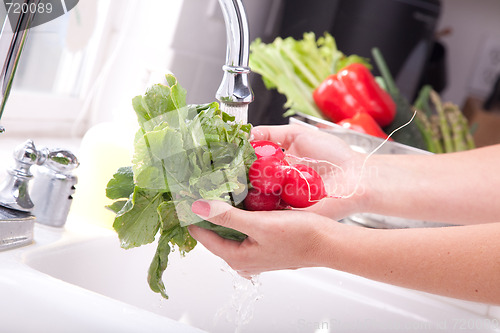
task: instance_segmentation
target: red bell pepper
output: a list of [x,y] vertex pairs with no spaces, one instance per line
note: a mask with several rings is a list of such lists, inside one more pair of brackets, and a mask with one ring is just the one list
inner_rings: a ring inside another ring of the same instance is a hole
[[367,67],[359,63],[354,63],[345,67],[338,72],[327,77],[313,92],[313,99],[320,110],[335,123],[347,118],[351,118],[358,113],[365,112],[371,115],[376,122],[382,127],[389,125],[394,119],[396,112],[396,106],[390,95],[380,87]]
[[337,123],[339,125],[345,128],[351,129],[358,132],[370,135],[384,139],[386,139],[387,135],[380,127],[374,119],[368,113],[364,112],[359,112],[351,118],[345,119]]

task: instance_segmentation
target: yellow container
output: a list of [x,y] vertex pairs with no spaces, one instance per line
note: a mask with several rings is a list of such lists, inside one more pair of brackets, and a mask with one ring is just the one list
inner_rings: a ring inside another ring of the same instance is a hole
[[120,123],[100,123],[89,130],[85,135],[82,141],[79,156],[80,166],[77,170],[78,181],[70,214],[96,225],[108,228],[112,228],[115,213],[105,207],[113,202],[106,197],[105,189],[108,182],[119,167],[131,165],[133,153],[133,140],[138,127]]

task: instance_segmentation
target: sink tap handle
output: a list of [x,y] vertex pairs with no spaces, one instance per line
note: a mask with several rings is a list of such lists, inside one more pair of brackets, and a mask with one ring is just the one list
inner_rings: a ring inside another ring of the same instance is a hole
[[38,167],[35,168],[35,175],[30,193],[34,203],[34,207],[32,213],[36,216],[36,222],[54,227],[61,227],[65,224],[73,200],[73,196],[78,178],[71,172],[79,166],[78,158],[68,150],[60,149],[50,149],[44,148],[40,150],[40,157],[37,161]]
[[43,165],[49,169],[57,173],[64,174],[70,174],[73,170],[79,166],[79,162],[76,156],[70,151],[58,148],[56,149],[49,149],[44,147],[39,150],[40,154],[36,164],[39,165]]
[[8,175],[0,187],[0,205],[16,210],[28,212],[32,210],[34,206],[28,191],[28,183],[33,176],[30,170],[31,166],[35,164],[39,161],[41,154],[37,150],[32,140],[28,140],[23,144],[18,146],[14,151],[13,155],[15,163],[8,171]]
[[[0,186],[0,205],[13,209],[26,212],[32,212],[35,205],[30,197],[39,197],[46,201],[50,191],[55,192],[60,191],[50,182],[60,183],[64,183],[64,190],[69,198],[74,190],[77,178],[70,173],[79,165],[76,156],[67,150],[60,149],[36,148],[32,140],[28,140],[23,144],[18,146],[14,151],[13,156],[15,161],[14,166],[9,169],[7,177]],[[40,166],[40,181],[35,180],[31,194],[29,190],[29,181],[34,177],[30,170],[33,165]],[[33,200],[35,202],[43,200],[41,199]]]

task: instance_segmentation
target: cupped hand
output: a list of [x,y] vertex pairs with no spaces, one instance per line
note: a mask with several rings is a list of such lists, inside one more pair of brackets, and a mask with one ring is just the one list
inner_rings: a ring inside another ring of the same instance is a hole
[[367,189],[362,170],[366,155],[354,151],[341,139],[333,135],[314,129],[296,125],[286,125],[282,126],[259,126],[252,129],[253,140],[268,140],[279,144],[285,149],[289,162],[306,164],[314,168],[322,177],[329,197],[317,203],[306,210],[336,219],[340,219],[354,213],[363,211],[366,203],[365,193]]
[[325,250],[326,238],[331,229],[341,226],[339,223],[322,216],[306,211],[280,211],[252,212],[239,209],[221,201],[209,201],[199,200],[194,203],[192,207],[193,212],[212,223],[240,231],[248,235],[244,242],[239,242],[222,238],[213,232],[194,225],[189,226],[189,233],[210,251],[223,259],[242,276],[247,277],[267,271],[286,269],[294,269],[305,267],[321,266],[322,254]]

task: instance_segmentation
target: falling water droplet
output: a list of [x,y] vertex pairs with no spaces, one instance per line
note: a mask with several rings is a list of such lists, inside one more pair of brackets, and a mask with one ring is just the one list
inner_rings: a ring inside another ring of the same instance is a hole
[[216,321],[222,318],[228,322],[235,323],[235,332],[241,331],[242,327],[250,322],[253,318],[255,306],[256,302],[264,296],[260,292],[261,283],[258,275],[252,277],[248,279],[242,277],[228,266],[222,270],[231,274],[233,281],[233,292],[230,301],[218,311],[214,319]]

